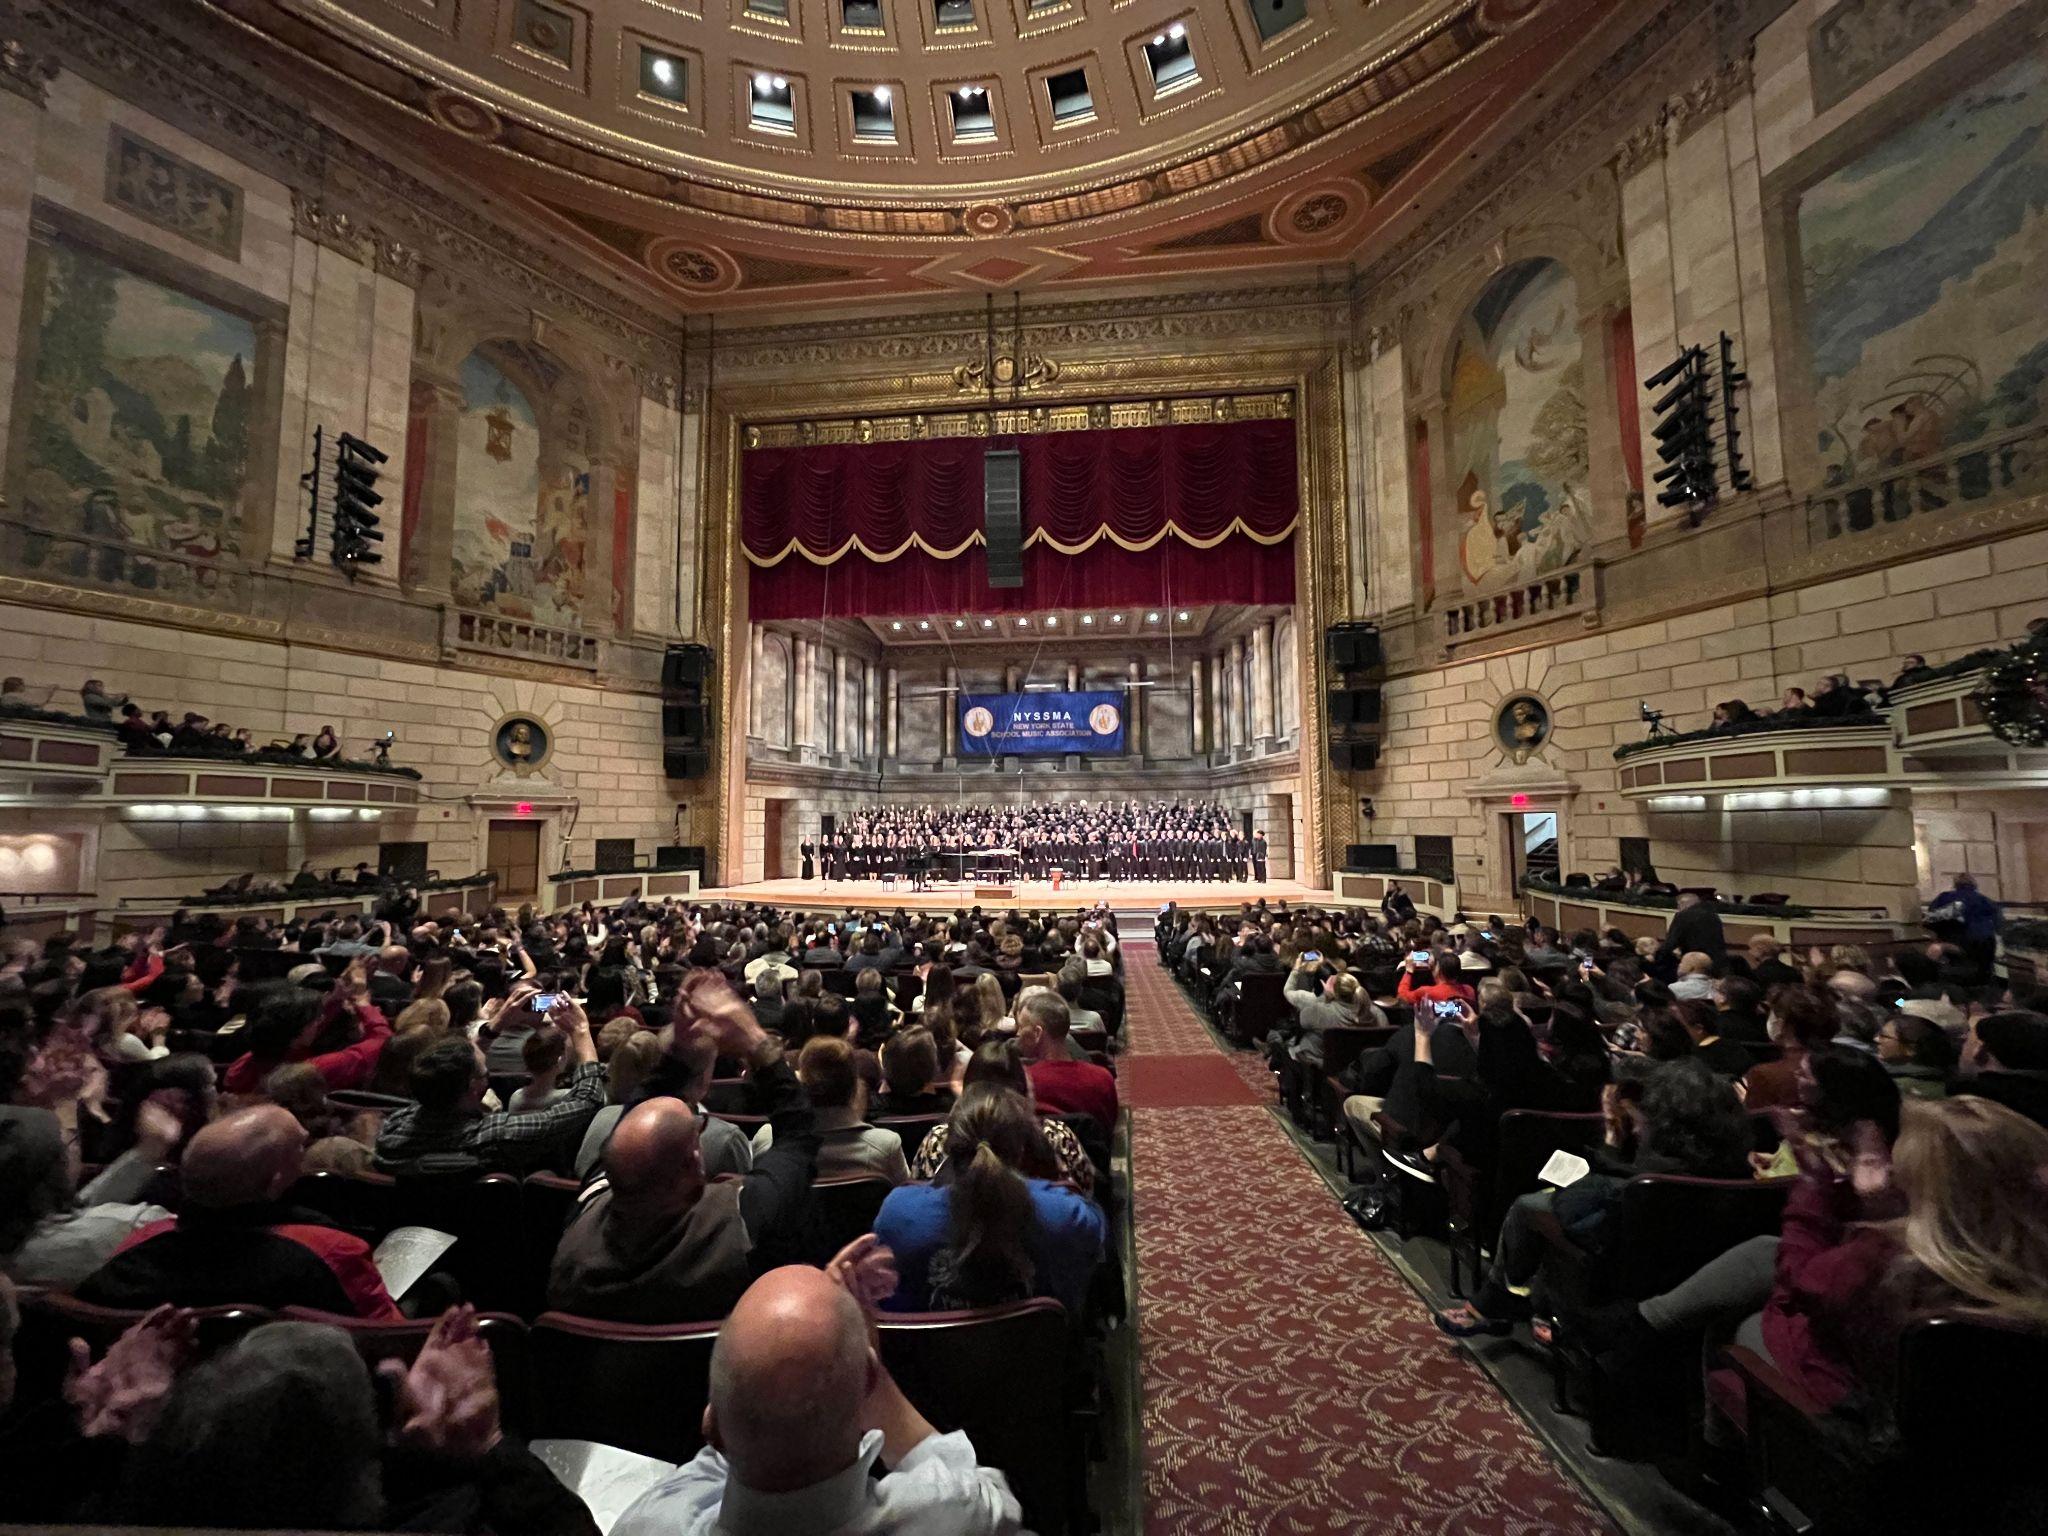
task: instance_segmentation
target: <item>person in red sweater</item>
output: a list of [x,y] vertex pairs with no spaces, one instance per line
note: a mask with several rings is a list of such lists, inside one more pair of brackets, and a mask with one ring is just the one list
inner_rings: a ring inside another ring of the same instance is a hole
[[1044,989],[1021,999],[1016,1006],[1017,1042],[1028,1063],[1027,1071],[1038,1108],[1049,1113],[1085,1113],[1095,1120],[1105,1135],[1113,1136],[1120,1108],[1114,1074],[1090,1062],[1070,1059],[1067,1040],[1071,1021],[1067,1005],[1056,992]]
[[104,1306],[146,1309],[165,1302],[192,1308],[242,1302],[273,1309],[297,1306],[372,1320],[396,1321],[402,1316],[381,1279],[368,1243],[286,1203],[285,1197],[300,1176],[307,1133],[289,1112],[273,1104],[239,1111],[205,1127],[190,1141],[181,1163],[182,1200],[178,1216],[141,1227],[76,1290],[80,1299]]
[[1425,963],[1414,958],[1417,951],[1403,960],[1397,994],[1399,1000],[1419,1010],[1422,1004],[1459,1001],[1470,1005],[1476,1002],[1475,991],[1461,980],[1462,969],[1457,956],[1447,951],[1438,951]]
[[1905,1102],[1897,1144],[1889,1148],[1876,1121],[1862,1120],[1837,1142],[1794,1135],[1801,1173],[1787,1204],[1780,1236],[1754,1238],[1709,1263],[1672,1291],[1579,1324],[1594,1348],[1625,1347],[1631,1335],[1736,1324],[1732,1342],[1754,1352],[1817,1404],[1833,1409],[1855,1396],[1882,1396],[1891,1386],[1900,1332],[1913,1317],[1954,1311],[2048,1327],[2048,1130],[1993,1102],[1963,1097]]
[[340,978],[325,998],[287,982],[266,988],[251,1011],[246,1028],[249,1050],[230,1064],[223,1075],[223,1091],[233,1094],[259,1093],[265,1079],[277,1066],[304,1061],[316,1068],[330,1091],[360,1088],[369,1082],[392,1028],[382,1012],[369,999],[360,960]]

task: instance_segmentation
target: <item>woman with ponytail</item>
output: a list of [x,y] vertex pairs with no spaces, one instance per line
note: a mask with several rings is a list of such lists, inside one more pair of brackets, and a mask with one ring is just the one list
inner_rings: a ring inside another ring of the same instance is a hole
[[1056,1180],[1059,1172],[1027,1098],[1010,1088],[978,1082],[964,1092],[945,1127],[947,1154],[940,1184],[906,1184],[889,1193],[877,1217],[874,1230],[895,1256],[901,1283],[888,1308],[902,1312],[998,1305],[1036,1295],[1054,1297],[1077,1316],[1104,1248],[1106,1223],[1097,1204]]

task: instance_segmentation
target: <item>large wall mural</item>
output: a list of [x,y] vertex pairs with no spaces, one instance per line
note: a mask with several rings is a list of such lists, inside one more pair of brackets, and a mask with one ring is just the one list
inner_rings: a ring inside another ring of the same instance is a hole
[[1835,484],[2040,420],[2048,374],[2048,306],[2042,305],[2042,275],[2048,268],[2048,62],[2036,52],[1948,102],[1810,188],[1799,200],[1797,225],[1806,335],[1824,475]]
[[1465,317],[1452,354],[1448,409],[1452,536],[1465,583],[1472,589],[1490,590],[1535,578],[1573,563],[1591,540],[1586,404],[1576,284],[1559,262],[1538,258],[1513,265],[1495,277]]
[[41,282],[31,336],[35,363],[23,393],[19,491],[23,520],[57,534],[78,534],[93,542],[26,535],[14,547],[17,564],[58,577],[170,596],[211,593],[219,583],[218,561],[239,554],[257,392],[257,330],[253,321],[136,274],[86,249],[54,242],[36,246]]
[[461,367],[462,404],[458,440],[452,568],[453,587],[459,604],[556,627],[577,628],[582,614],[591,493],[587,430],[576,405],[550,407],[545,391],[551,381],[546,363],[536,363],[533,349],[488,342],[471,353]]

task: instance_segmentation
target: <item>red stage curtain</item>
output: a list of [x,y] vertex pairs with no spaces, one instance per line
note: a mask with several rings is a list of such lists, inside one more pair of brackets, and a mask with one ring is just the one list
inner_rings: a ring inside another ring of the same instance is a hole
[[826,617],[915,617],[1022,613],[1054,608],[1163,607],[1231,603],[1287,605],[1295,600],[1294,540],[1266,546],[1235,534],[1212,549],[1193,549],[1172,538],[1147,551],[1130,552],[1104,541],[1080,555],[1063,555],[1041,546],[1024,552],[1022,588],[993,589],[987,586],[985,552],[977,545],[958,558],[942,561],[914,549],[887,563],[851,556],[824,567],[800,558],[750,571],[750,618],[760,621]]
[[1042,434],[1016,439],[1023,461],[1025,587],[1000,591],[987,588],[981,538],[984,439],[749,450],[742,465],[742,540],[751,565],[751,612],[758,618],[1010,612],[1043,607],[1222,602],[1285,603],[1293,597],[1292,532],[1299,510],[1293,422],[1258,421]]

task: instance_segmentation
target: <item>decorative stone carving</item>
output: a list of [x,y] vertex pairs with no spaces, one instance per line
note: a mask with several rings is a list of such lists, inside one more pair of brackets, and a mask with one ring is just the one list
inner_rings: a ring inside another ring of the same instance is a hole
[[118,124],[109,131],[105,189],[106,201],[142,219],[231,260],[240,259],[243,216],[243,189],[156,145]]
[[1681,142],[1703,123],[1723,113],[1735,99],[1750,90],[1752,82],[1752,56],[1745,52],[1741,57],[1727,62],[1710,74],[1696,81],[1669,102],[1668,109],[1676,141]]
[[1975,0],[1841,0],[1813,22],[1808,39],[1808,55],[1816,113],[1828,110],[1969,13]]
[[56,75],[58,68],[56,59],[32,48],[21,40],[12,38],[0,43],[0,88],[30,100],[40,107],[46,105],[48,84]]
[[1617,179],[1624,182],[1663,156],[1666,151],[1666,120],[1661,111],[1655,120],[1640,126],[1627,135],[1615,157],[1614,168]]
[[[994,385],[1001,390],[1017,387],[1027,390],[1050,384],[1061,376],[1061,367],[1056,361],[1026,349],[1021,356],[998,354],[993,359]],[[984,357],[957,366],[951,371],[956,387],[963,391],[986,391],[990,384],[990,362]]]

